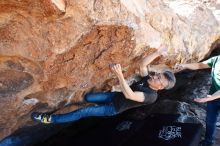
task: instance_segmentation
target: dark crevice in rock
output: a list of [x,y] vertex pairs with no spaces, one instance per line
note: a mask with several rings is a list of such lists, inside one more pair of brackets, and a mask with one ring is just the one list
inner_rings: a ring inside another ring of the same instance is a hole
[[214,42],[212,44],[210,48],[210,53],[207,55],[210,56],[204,59],[205,61],[206,59],[214,56],[220,55],[220,38],[218,39]]
[[11,61],[13,60],[9,60],[5,62],[6,65],[12,69],[22,71],[24,71],[25,68],[20,64],[22,63]]
[[220,55],[220,43],[212,52],[210,56],[215,56]]
[[28,87],[32,84],[33,84],[34,80],[32,76],[28,73],[19,71],[11,70],[3,70],[5,71],[0,71],[0,97],[8,96],[9,95],[14,94],[23,90]]

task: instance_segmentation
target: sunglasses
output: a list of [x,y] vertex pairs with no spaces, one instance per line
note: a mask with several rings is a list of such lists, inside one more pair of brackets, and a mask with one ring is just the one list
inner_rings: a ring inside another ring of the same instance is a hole
[[[165,86],[161,80],[162,78],[162,73],[153,72],[149,72],[149,76],[151,77],[156,76],[162,86],[165,87],[166,85]],[[154,79],[155,79],[155,78],[154,77]]]

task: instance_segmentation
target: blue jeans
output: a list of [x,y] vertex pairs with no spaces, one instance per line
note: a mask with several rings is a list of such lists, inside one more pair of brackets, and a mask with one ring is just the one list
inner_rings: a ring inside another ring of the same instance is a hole
[[213,100],[215,101],[211,101],[207,103],[207,108],[206,123],[206,130],[205,139],[205,143],[210,144],[214,143],[213,142],[213,135],[215,130],[217,119],[219,113],[220,107],[220,100]]
[[80,119],[85,117],[98,116],[112,116],[116,114],[118,114],[117,113],[114,106],[112,102],[113,97],[116,95],[116,92],[104,92],[100,93],[90,93],[85,96],[85,100],[88,102],[96,103],[100,105],[94,105],[85,107],[69,113],[64,114],[52,115],[51,116],[51,122],[54,123],[63,123],[76,121]]

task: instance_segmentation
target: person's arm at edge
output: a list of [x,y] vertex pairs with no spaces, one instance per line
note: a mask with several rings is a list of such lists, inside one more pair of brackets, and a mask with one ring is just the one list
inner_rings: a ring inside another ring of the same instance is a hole
[[214,100],[220,98],[220,90],[211,95],[212,96],[211,99]]
[[182,64],[176,64],[174,68],[174,72],[178,72],[186,69],[194,70],[203,69],[211,68],[212,67],[212,63],[214,59],[215,61],[215,57],[213,57],[209,59],[202,62],[196,63]]
[[180,66],[178,67],[182,70],[188,69],[190,70],[194,70],[203,69],[209,68],[211,67],[207,64],[201,63],[192,63],[188,64],[180,64],[176,66]]
[[219,90],[213,94],[212,95],[212,100],[214,100],[220,98],[220,90]]
[[219,99],[220,97],[220,90],[211,95],[207,95],[207,97],[203,98],[198,98],[194,99],[194,101],[202,103],[210,101],[217,99]]

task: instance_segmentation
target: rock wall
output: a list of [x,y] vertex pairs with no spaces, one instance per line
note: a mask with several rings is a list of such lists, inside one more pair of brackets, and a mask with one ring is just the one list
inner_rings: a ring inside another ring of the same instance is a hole
[[142,56],[150,53],[163,42],[169,46],[169,57],[157,59],[153,64],[164,63],[172,67],[175,63],[190,62],[195,62],[199,61],[210,54],[214,47],[210,46],[216,41],[218,45],[219,31],[219,19],[218,15],[219,1],[195,0],[180,0],[176,1],[166,0],[114,0],[110,1],[106,0],[82,0],[78,1],[68,0],[40,0],[36,1],[24,0],[20,1],[16,0],[1,0],[0,3],[0,106],[1,110],[0,116],[0,140],[17,129],[25,125],[30,124],[30,113],[34,111],[61,112],[65,112],[79,108],[75,105],[66,107],[68,105],[79,103],[83,103],[83,95],[87,92],[93,90],[109,90],[112,86],[117,84],[117,81],[107,66],[111,63],[118,63],[122,64],[125,77],[130,77],[137,72],[138,63]]

